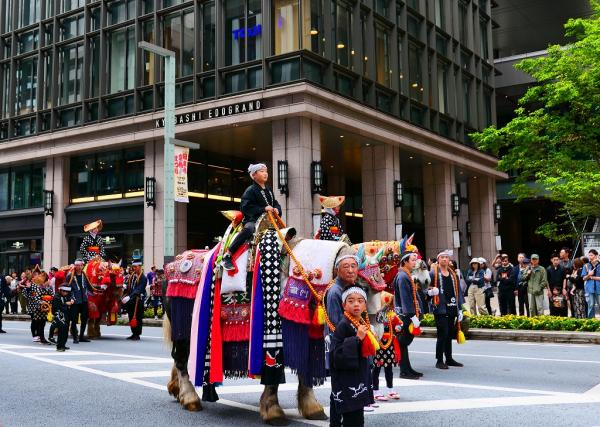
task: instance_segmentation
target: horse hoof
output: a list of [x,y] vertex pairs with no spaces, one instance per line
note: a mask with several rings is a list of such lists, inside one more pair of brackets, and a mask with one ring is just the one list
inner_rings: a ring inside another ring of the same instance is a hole
[[192,401],[194,402],[190,402],[183,405],[184,409],[185,409],[191,412],[197,412],[202,410],[203,409],[201,404],[200,401]]
[[325,413],[323,409],[320,410],[311,414],[308,414],[304,417],[308,420],[328,420],[328,416]]
[[285,416],[281,416],[265,420],[265,423],[269,425],[276,426],[287,426],[291,423],[290,422]]

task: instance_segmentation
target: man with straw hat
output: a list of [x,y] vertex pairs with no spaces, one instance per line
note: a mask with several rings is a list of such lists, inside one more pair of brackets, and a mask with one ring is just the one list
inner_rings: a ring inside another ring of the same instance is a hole
[[345,196],[319,196],[320,202],[324,210],[321,215],[320,227],[315,238],[322,240],[326,240],[339,241],[344,233],[339,219],[337,215],[339,214],[341,206],[345,200]]
[[103,259],[106,259],[106,255],[104,246],[104,242],[99,233],[102,229],[103,225],[102,220],[97,220],[84,226],[84,231],[86,234],[80,247],[80,250],[83,261],[86,263],[99,256]]

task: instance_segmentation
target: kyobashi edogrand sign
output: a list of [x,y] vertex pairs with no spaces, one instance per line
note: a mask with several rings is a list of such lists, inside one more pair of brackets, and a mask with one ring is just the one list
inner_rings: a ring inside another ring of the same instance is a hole
[[[251,101],[242,102],[220,107],[216,107],[204,110],[180,114],[175,115],[175,125],[191,123],[204,120],[231,116],[244,113],[256,111],[262,109],[262,104],[261,100],[253,100]],[[155,128],[164,128],[164,118],[155,119]]]

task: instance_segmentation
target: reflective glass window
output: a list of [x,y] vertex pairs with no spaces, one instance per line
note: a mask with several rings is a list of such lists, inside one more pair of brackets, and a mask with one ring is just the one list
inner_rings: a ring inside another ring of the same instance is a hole
[[320,55],[325,55],[325,35],[323,29],[323,15],[322,0],[302,0],[302,26],[303,48],[314,52]]
[[375,45],[376,55],[376,78],[377,82],[388,87],[390,84],[391,71],[389,53],[389,32],[382,28],[376,27],[376,41]]
[[15,114],[18,115],[35,112],[37,109],[37,70],[38,56],[31,57],[22,59],[16,62],[16,86],[15,109]]
[[203,47],[203,70],[206,71],[214,69],[215,59],[215,7],[214,2],[205,3],[203,10],[203,33],[202,37]]
[[58,51],[59,58],[58,93],[58,105],[65,105],[81,101],[82,97],[82,79],[84,47],[83,43],[78,43],[74,45],[61,46]]
[[108,70],[107,89],[108,93],[115,93],[120,91],[132,89],[134,84],[135,48],[136,50],[135,37],[135,32],[133,26],[131,26],[112,31],[108,35],[107,72]]
[[299,50],[299,0],[274,0],[274,14],[273,16],[274,40],[275,53],[276,55]]

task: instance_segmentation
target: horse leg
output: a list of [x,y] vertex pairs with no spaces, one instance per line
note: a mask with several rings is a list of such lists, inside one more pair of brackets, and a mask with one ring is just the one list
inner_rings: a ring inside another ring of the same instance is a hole
[[179,398],[179,391],[180,393],[179,385],[179,381],[177,371],[177,369],[174,364],[172,367],[171,372],[171,377],[167,385],[167,392],[178,400]]
[[198,411],[202,410],[202,406],[200,400],[200,398],[197,393],[194,386],[191,382],[188,375],[187,371],[182,371],[176,368],[177,375],[178,379],[179,390],[178,399],[181,404],[186,410],[193,411]]
[[283,410],[279,405],[277,393],[278,389],[278,385],[266,385],[260,399],[259,412],[264,422],[270,425],[279,426],[286,426],[290,423]]
[[[194,386],[190,380],[187,368],[187,361],[189,354],[189,340],[178,340],[173,342],[172,350],[171,354],[174,360],[174,367],[177,377],[178,391],[177,398],[184,408],[190,411],[199,411],[203,409],[198,395]],[[174,375],[172,370],[172,380]]]
[[323,407],[315,397],[313,388],[304,384],[303,380],[299,378],[299,381],[297,394],[298,408],[301,415],[305,418],[311,420],[327,420],[328,418],[324,411]]

